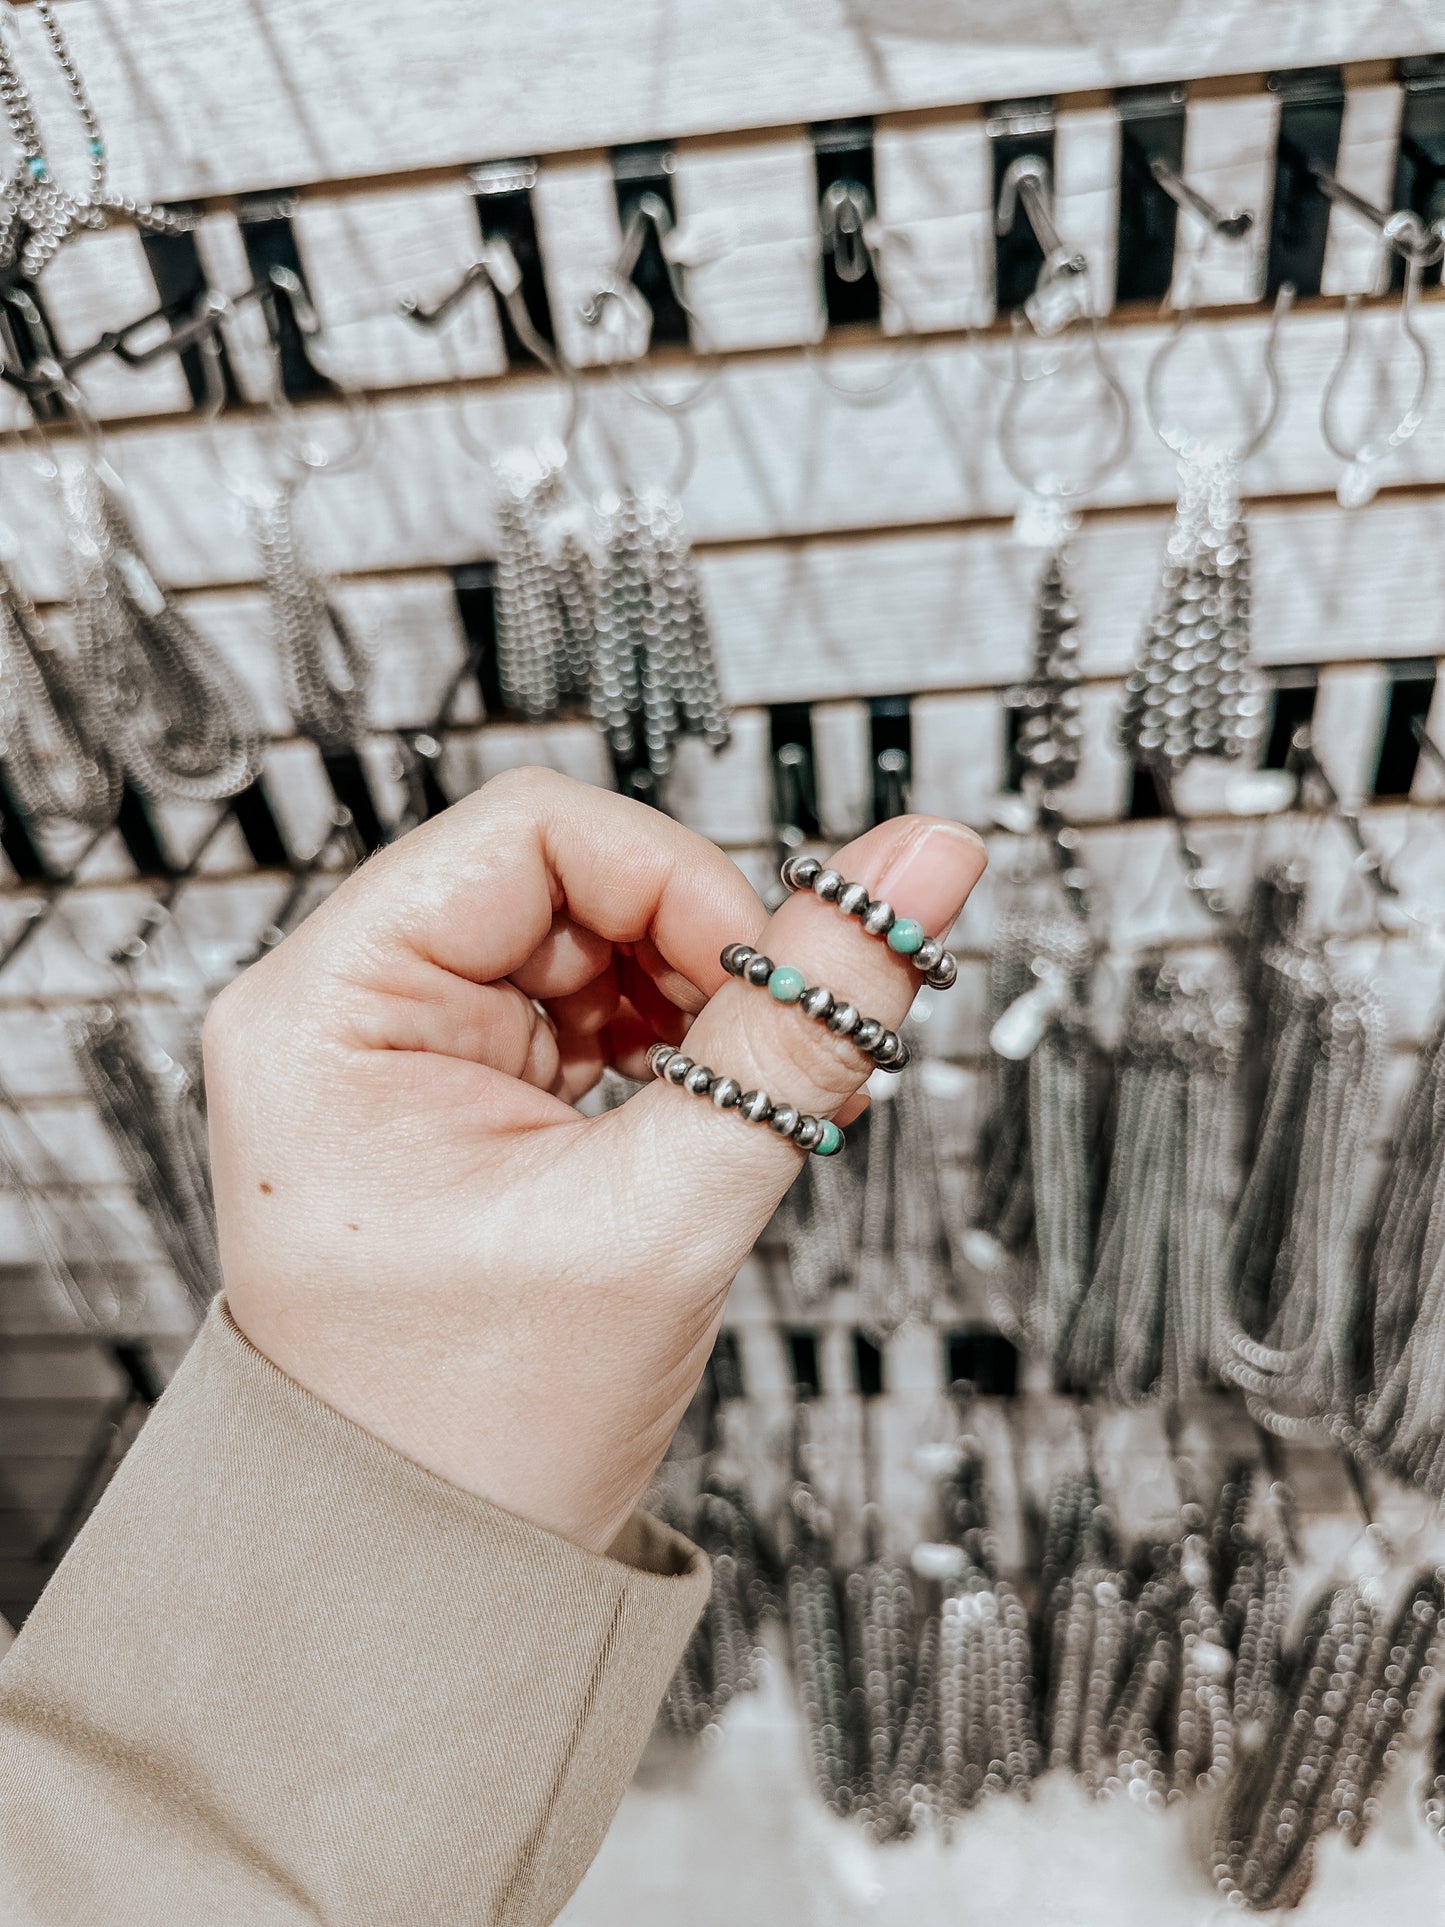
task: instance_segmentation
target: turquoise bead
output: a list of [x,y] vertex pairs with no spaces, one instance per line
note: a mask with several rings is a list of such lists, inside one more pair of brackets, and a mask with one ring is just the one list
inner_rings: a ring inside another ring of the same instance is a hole
[[29,172],[36,180],[43,179],[46,175],[48,170],[46,161],[43,156],[36,155],[29,158],[27,164]]
[[105,144],[100,138],[92,138],[89,142],[89,152],[94,159],[102,159],[105,154]]
[[767,983],[768,990],[773,999],[784,1004],[796,1003],[801,997],[806,986],[803,974],[795,968],[788,966],[778,966],[772,971]]
[[906,918],[895,920],[887,935],[888,946],[898,954],[911,955],[920,949],[925,939],[925,934],[920,923],[915,920]]
[[821,1134],[818,1142],[813,1148],[813,1154],[820,1156],[833,1156],[843,1147],[844,1139],[841,1129],[831,1121],[824,1119],[821,1123]]

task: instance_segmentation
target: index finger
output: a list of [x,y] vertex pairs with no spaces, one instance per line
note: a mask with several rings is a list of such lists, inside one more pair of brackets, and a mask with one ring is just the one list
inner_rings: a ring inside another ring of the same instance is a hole
[[729,939],[761,930],[767,913],[740,869],[714,844],[651,807],[545,769],[527,768],[505,773],[373,857],[310,920],[329,922],[332,952],[351,952],[373,969],[389,950],[420,959],[472,984],[490,984],[521,970],[547,935],[557,913],[611,944],[651,943],[664,961],[707,995],[726,981],[718,953]]

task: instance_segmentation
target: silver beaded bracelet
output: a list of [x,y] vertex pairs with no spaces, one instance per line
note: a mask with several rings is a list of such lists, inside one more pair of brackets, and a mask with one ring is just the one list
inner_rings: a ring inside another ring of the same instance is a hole
[[834,1122],[801,1112],[796,1106],[777,1103],[759,1090],[744,1092],[736,1079],[719,1075],[709,1067],[697,1063],[676,1047],[659,1043],[648,1049],[647,1062],[651,1075],[699,1097],[708,1097],[719,1111],[736,1110],[747,1122],[766,1125],[780,1137],[791,1140],[802,1150],[821,1156],[832,1156],[844,1146],[844,1134]]
[[957,981],[958,962],[938,938],[926,937],[922,925],[913,919],[898,917],[887,902],[871,900],[865,885],[845,880],[839,872],[826,866],[815,856],[792,856],[780,868],[783,884],[792,891],[809,890],[823,901],[835,904],[845,915],[857,919],[865,933],[885,940],[891,950],[913,964],[930,988],[945,991]]
[[725,971],[745,982],[766,989],[777,1003],[797,1006],[805,1015],[824,1024],[833,1033],[848,1038],[882,1070],[899,1073],[910,1061],[909,1048],[899,1035],[877,1020],[864,1017],[853,1003],[837,1001],[825,987],[808,986],[802,972],[791,966],[774,964],[771,959],[743,943],[734,943],[724,948],[719,959]]

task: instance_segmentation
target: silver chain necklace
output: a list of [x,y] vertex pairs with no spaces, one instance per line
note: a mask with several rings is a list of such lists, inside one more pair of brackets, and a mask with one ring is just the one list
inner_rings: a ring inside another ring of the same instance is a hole
[[23,276],[33,281],[68,239],[78,231],[103,229],[118,218],[151,233],[176,234],[190,231],[196,222],[108,189],[106,146],[86,90],[52,10],[51,0],[34,0],[51,49],[87,137],[88,162],[86,187],[78,194],[63,187],[53,177],[28,88],[22,79],[4,36],[0,34],[0,104],[21,157],[3,187],[4,214],[0,224],[0,268],[18,262]]

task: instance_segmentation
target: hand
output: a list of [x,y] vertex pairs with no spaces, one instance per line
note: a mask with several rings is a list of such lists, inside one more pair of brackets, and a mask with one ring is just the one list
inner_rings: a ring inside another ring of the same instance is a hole
[[[618,1111],[587,1121],[571,1108],[610,1062],[640,1077],[649,1043],[687,1039],[692,1057],[816,1114],[834,1116],[857,1094],[869,1066],[855,1047],[757,990],[724,977],[718,954],[732,940],[756,944],[895,1028],[911,1003],[918,975],[883,943],[807,894],[791,898],[771,921],[739,870],[714,846],[650,808],[541,770],[503,776],[368,861],[294,934],[217,998],[205,1028],[206,1080],[223,1270],[231,1316],[258,1350],[335,1409],[443,1478],[595,1550],[606,1549],[640,1500],[705,1367],[731,1280],[804,1160],[795,1146],[670,1086],[652,1084]],[[837,866],[937,935],[948,928],[985,865],[978,838],[939,819],[905,817],[872,830],[838,855]]]

